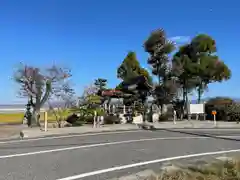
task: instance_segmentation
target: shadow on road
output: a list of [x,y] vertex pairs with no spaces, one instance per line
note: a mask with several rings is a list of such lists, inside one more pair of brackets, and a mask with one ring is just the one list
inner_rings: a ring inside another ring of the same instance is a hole
[[222,136],[227,136],[232,135],[236,134],[234,135],[239,135],[240,138],[240,133],[227,133],[223,134],[225,133],[220,134],[214,133],[205,133],[204,131],[202,132],[191,132],[182,130],[172,129],[156,128],[153,130],[151,131],[162,131],[169,132],[180,133],[182,134],[196,136],[205,137],[217,139],[227,140],[236,141],[240,141],[240,139],[227,137],[219,137]]
[[[190,136],[206,137],[208,138],[225,140],[238,142],[239,140],[240,142],[240,138],[239,139],[232,137],[218,137],[221,136],[238,136],[240,137],[240,131],[238,132],[233,132],[227,131],[229,132],[217,131],[215,128],[215,132],[209,132],[212,130],[207,129],[206,131],[198,132],[192,132],[195,130],[190,131],[188,128],[188,131],[176,129],[155,128],[151,129],[147,129],[143,128],[144,130],[149,131],[155,132],[162,131],[174,133],[179,134],[179,133],[182,134]],[[108,140],[104,140],[96,142],[84,142],[84,140],[82,140],[81,143],[67,143],[63,144],[51,143],[45,143],[41,145],[31,144],[21,144],[21,141],[19,141],[17,145],[15,144],[0,144],[0,150],[9,149],[21,149],[36,148],[55,147],[61,147],[63,148],[71,146],[84,146],[88,145],[106,143],[111,142]]]

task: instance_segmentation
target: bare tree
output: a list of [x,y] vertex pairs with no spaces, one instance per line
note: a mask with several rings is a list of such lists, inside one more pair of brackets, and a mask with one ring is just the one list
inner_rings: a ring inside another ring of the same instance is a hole
[[51,111],[54,115],[59,128],[63,127],[62,126],[62,122],[68,117],[70,112],[69,108],[71,108],[76,105],[75,96],[74,98],[75,93],[73,89],[68,82],[65,82],[62,86],[55,90],[54,95],[53,93],[51,101],[57,101],[57,103],[54,103],[54,106],[51,102],[49,98],[48,103],[48,104]]
[[[93,84],[91,84],[89,85],[84,88],[82,96],[80,97],[79,98],[78,104],[81,105],[89,105],[89,102],[90,104],[92,99],[96,99],[95,97],[99,89],[98,87]],[[99,99],[99,98],[100,97],[96,98]]]
[[57,94],[62,88],[66,82],[66,79],[70,77],[71,75],[70,71],[67,69],[61,68],[54,65],[52,67],[42,70],[36,67],[24,65],[22,64],[17,70],[14,74],[14,79],[20,86],[20,94],[25,97],[27,97],[30,104],[33,109],[33,114],[31,124],[32,126],[37,125],[35,126],[40,126],[40,110],[42,107],[50,97],[53,94]]

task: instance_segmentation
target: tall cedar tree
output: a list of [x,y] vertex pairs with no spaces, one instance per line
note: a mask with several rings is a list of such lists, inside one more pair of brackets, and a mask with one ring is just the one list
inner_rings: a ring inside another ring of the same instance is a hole
[[[125,58],[122,63],[117,70],[117,77],[121,79],[123,81],[115,88],[117,89],[121,89],[123,85],[123,84],[127,84],[129,83],[131,84],[133,79],[139,76],[144,76],[147,80],[149,84],[152,84],[152,77],[151,77],[146,69],[141,67],[139,61],[137,60],[136,53],[132,51],[130,51]],[[132,104],[136,99],[137,101],[137,96],[129,96],[124,99],[125,104],[128,105]]]
[[173,52],[175,48],[174,43],[168,40],[166,36],[165,32],[162,28],[152,32],[145,42],[144,47],[145,51],[150,54],[149,55],[148,64],[151,65],[152,69],[152,73],[158,77],[158,84],[155,89],[154,95],[157,101],[157,104],[161,106],[161,110],[164,104],[169,103],[175,95],[177,90],[177,85],[175,79],[172,77],[173,73],[172,73],[170,64],[171,64],[169,57],[169,54]]

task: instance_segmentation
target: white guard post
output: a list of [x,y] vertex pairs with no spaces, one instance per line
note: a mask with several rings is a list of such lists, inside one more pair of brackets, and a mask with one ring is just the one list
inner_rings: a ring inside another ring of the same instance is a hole
[[173,111],[173,117],[174,115],[173,119],[173,123],[176,124],[176,110]]
[[124,104],[123,109],[123,114],[126,114],[126,106]]
[[96,125],[97,117],[97,113],[98,112],[94,111],[94,119],[93,126],[95,129]]

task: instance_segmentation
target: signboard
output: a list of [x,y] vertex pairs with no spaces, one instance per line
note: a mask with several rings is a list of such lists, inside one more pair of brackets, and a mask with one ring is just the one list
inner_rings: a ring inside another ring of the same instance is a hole
[[216,116],[217,112],[218,111],[214,110],[213,109],[212,114],[214,118],[214,125],[216,126],[217,125]]
[[216,115],[217,113],[214,109],[212,112],[212,115]]
[[190,104],[189,109],[189,113],[192,114],[204,114],[205,110],[204,112],[204,104]]

